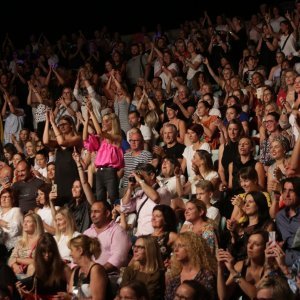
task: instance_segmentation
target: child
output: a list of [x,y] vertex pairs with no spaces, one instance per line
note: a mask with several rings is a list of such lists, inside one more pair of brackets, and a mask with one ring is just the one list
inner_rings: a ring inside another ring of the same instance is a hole
[[196,199],[204,202],[206,206],[207,210],[207,212],[206,216],[213,221],[216,226],[218,226],[220,221],[220,214],[218,208],[215,207],[211,205],[211,200],[213,195],[213,191],[214,191],[213,185],[210,181],[206,180],[200,180],[196,185]]

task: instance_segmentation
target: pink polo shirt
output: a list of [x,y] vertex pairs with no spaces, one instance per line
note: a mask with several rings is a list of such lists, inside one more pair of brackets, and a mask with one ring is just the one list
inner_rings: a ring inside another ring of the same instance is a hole
[[127,266],[128,258],[128,253],[131,246],[130,240],[125,230],[119,225],[112,220],[103,231],[98,234],[93,223],[91,227],[84,231],[84,234],[90,237],[97,237],[100,242],[101,246],[101,254],[99,258],[94,261],[102,265],[108,262],[114,266],[119,269],[120,267]]

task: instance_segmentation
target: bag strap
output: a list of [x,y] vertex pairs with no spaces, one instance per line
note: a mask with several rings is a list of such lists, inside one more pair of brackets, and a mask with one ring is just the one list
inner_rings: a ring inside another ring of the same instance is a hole
[[[149,198],[148,195],[147,197],[143,202],[139,208],[137,212],[136,219],[135,223],[136,225],[137,226],[139,215],[142,208],[145,204],[146,202]],[[154,183],[156,184],[153,186],[153,190],[154,188],[156,191],[157,187],[158,189],[159,187],[158,183]]]
[[283,51],[283,49],[284,49],[289,38],[291,34],[289,34],[284,43],[282,47],[281,46],[281,51]]

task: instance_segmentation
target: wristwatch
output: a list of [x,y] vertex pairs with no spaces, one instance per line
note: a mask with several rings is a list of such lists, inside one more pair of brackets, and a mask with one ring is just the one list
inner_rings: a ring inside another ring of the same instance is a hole
[[239,271],[237,274],[233,276],[233,281],[238,284],[239,284],[241,277],[242,279],[242,275]]

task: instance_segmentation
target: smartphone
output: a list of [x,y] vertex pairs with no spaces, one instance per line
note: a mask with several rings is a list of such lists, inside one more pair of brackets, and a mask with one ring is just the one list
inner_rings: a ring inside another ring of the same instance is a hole
[[56,193],[57,193],[57,184],[53,184],[52,187],[51,192]]
[[270,242],[274,242],[275,244],[276,240],[276,232],[274,231],[270,231],[269,234],[269,240]]

